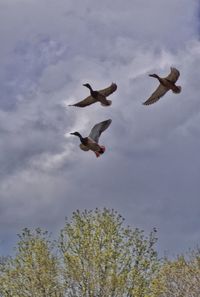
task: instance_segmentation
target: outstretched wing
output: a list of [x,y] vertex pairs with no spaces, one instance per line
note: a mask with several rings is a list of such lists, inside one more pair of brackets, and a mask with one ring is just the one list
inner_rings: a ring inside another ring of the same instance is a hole
[[89,96],[87,97],[81,101],[74,104],[68,106],[83,107],[84,107],[92,104],[98,102],[91,96]]
[[99,140],[99,138],[102,132],[106,130],[108,128],[112,121],[113,120],[110,119],[103,121],[95,125],[92,129],[89,135],[89,137],[95,141],[97,144]]
[[[70,106],[81,107],[85,107],[97,102],[98,101],[91,96],[89,96],[84,99],[74,104],[68,105]],[[110,86],[104,89],[97,91],[101,94],[106,97],[113,93],[117,89],[117,85],[114,83],[113,82]]]
[[165,95],[165,94],[169,89],[165,87],[164,87],[161,83],[153,94],[152,92],[152,94],[148,100],[143,103],[143,105],[149,105],[154,103],[158,101],[161,97]]
[[177,81],[180,75],[180,73],[176,68],[172,67],[171,66],[171,70],[170,74],[165,78],[168,80],[174,83]]
[[108,96],[117,90],[117,85],[114,83],[113,82],[110,86],[104,89],[97,91],[106,97]]

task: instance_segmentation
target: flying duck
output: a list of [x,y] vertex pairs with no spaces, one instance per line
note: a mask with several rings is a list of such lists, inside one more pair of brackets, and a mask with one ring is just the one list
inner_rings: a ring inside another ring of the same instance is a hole
[[107,129],[110,125],[112,121],[111,119],[108,119],[97,124],[93,127],[88,137],[82,137],[82,135],[78,132],[69,133],[72,135],[78,136],[81,142],[80,147],[81,150],[86,151],[90,150],[94,152],[97,158],[105,152],[105,147],[98,144],[101,133]]
[[87,97],[81,101],[74,104],[68,106],[85,107],[94,103],[99,102],[104,106],[110,106],[112,103],[112,101],[105,98],[117,90],[117,85],[114,83],[113,83],[108,87],[104,89],[98,91],[94,91],[88,82],[87,83],[82,85],[86,87],[90,90],[90,96]]
[[152,94],[148,100],[143,103],[143,105],[149,105],[154,103],[160,99],[163,96],[171,89],[173,93],[175,93],[177,94],[181,92],[181,86],[179,86],[175,85],[175,84],[178,79],[180,75],[180,73],[176,68],[172,67],[171,66],[171,71],[169,75],[167,77],[163,78],[160,77],[156,74],[151,74],[148,76],[156,78],[159,80],[160,84],[154,93],[152,93]]

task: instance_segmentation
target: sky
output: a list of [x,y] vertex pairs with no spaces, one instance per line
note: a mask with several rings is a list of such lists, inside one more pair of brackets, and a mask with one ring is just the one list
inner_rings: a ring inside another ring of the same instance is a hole
[[[39,226],[47,229],[55,234],[64,225],[65,217],[70,217],[75,209],[114,208],[125,218],[125,222],[133,227],[144,229],[147,235],[155,226],[158,230],[158,249],[161,255],[166,252],[172,256],[200,244],[200,157],[200,85],[199,81],[200,63],[200,41],[199,2],[195,0],[122,0],[75,0],[0,0],[0,180],[0,254],[10,254],[18,236],[23,227],[35,228]],[[80,151],[78,138],[71,136],[70,132],[78,131],[86,137],[95,123],[112,118],[112,124],[101,136],[100,143],[106,146],[106,153],[97,159],[92,152]],[[168,74],[171,66],[177,67],[181,74],[177,84],[182,86],[182,92],[178,95],[169,92],[153,106],[141,105],[159,85],[157,81],[147,75],[154,72],[164,77]],[[95,104],[83,109],[68,107],[68,104],[81,100],[89,94],[83,83],[90,83],[94,89],[101,89],[109,86],[113,82],[117,83],[119,89],[109,97],[113,103],[110,108]]]

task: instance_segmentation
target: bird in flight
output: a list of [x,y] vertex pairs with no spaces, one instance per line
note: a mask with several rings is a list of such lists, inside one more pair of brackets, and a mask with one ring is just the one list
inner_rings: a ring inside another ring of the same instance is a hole
[[99,145],[99,140],[101,133],[105,131],[110,125],[112,121],[111,119],[108,119],[97,124],[93,127],[88,137],[82,137],[82,135],[78,132],[77,131],[69,134],[79,137],[80,141],[81,141],[80,148],[80,149],[84,151],[88,151],[90,150],[94,152],[97,158],[105,152],[105,146]]
[[84,107],[88,106],[94,103],[99,102],[104,106],[110,106],[112,103],[112,101],[105,98],[117,90],[117,85],[114,83],[113,83],[108,87],[104,89],[96,91],[92,89],[92,88],[89,83],[87,83],[82,85],[86,87],[90,90],[90,95],[81,101],[74,104],[69,105],[69,106]]
[[167,77],[162,78],[160,77],[156,74],[151,74],[148,76],[153,77],[158,79],[160,83],[157,89],[152,94],[143,104],[144,105],[148,105],[152,104],[156,102],[170,90],[172,90],[172,92],[177,94],[181,92],[181,86],[178,86],[175,84],[178,79],[180,75],[180,73],[176,68],[172,67],[171,66],[171,71]]

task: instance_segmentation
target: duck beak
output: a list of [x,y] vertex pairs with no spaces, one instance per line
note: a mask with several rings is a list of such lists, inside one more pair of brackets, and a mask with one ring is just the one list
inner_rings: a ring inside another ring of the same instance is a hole
[[156,74],[149,74],[150,77],[152,77],[156,78]]

